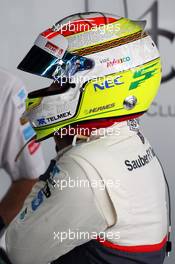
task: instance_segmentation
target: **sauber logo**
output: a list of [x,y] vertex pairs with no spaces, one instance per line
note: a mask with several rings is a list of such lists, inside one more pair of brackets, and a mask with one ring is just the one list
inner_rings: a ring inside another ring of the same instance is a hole
[[138,155],[137,159],[133,160],[125,160],[125,164],[128,170],[128,171],[132,171],[139,168],[143,167],[147,165],[152,161],[155,156],[155,152],[154,151],[150,146],[146,151],[143,156],[139,155]]
[[63,51],[63,49],[62,49],[50,42],[47,42],[45,46],[45,48],[51,51],[51,52],[55,54],[62,55]]

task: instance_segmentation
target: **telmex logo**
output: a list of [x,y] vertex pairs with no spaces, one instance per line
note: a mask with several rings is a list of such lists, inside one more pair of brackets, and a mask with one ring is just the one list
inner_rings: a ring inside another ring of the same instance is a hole
[[98,83],[94,83],[94,89],[95,91],[100,90],[102,90],[110,88],[114,88],[114,87],[122,84],[124,83],[120,81],[120,78],[123,76],[119,76],[114,79],[105,80],[105,81],[99,84],[100,83],[96,84]]
[[43,118],[37,119],[37,120],[39,126],[46,125],[49,123],[51,123],[60,119],[62,119],[66,117],[71,116],[71,112],[69,111],[64,113],[59,114],[56,116],[49,117],[47,118]]

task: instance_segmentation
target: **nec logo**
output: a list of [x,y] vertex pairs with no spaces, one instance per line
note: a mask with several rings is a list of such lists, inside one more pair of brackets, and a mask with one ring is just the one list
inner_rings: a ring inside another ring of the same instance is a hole
[[123,84],[120,79],[122,76],[119,76],[114,79],[105,80],[104,82],[100,83],[94,83],[94,89],[96,93],[98,90],[103,90],[116,87],[117,86]]

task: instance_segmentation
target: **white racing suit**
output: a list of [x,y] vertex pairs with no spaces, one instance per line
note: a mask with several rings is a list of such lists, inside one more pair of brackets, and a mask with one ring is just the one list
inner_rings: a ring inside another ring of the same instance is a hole
[[165,183],[161,167],[150,144],[138,130],[136,121],[129,121],[117,124],[105,130],[105,135],[92,136],[88,142],[82,142],[68,148],[59,153],[57,160],[52,162],[45,174],[40,177],[40,181],[34,187],[31,193],[25,202],[22,211],[9,226],[6,237],[7,251],[13,264],[37,264],[58,263],[64,264],[79,263],[97,264],[104,263],[111,264],[115,263],[126,264],[134,263],[155,264],[163,264],[167,235],[167,213],[165,196]]

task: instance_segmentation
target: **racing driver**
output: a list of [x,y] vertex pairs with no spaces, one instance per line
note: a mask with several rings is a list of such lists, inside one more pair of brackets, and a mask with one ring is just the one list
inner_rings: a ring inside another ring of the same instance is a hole
[[103,263],[110,264],[118,263],[123,264],[162,264],[166,254],[169,237],[165,189],[165,180],[162,168],[153,149],[146,138],[140,132],[137,118],[146,112],[156,95],[160,85],[161,77],[161,63],[159,53],[156,46],[150,36],[144,31],[145,23],[101,12],[92,12],[75,14],[61,20],[38,36],[32,48],[17,68],[27,72],[52,79],[52,84],[48,87],[30,93],[27,100],[25,116],[29,119],[37,134],[37,139],[42,140],[54,135],[57,144],[58,154],[56,158],[52,160],[48,169],[40,178],[39,182],[35,184],[21,211],[9,226],[6,237],[7,251],[12,264],[45,264],[49,263],[66,264],[99,264]]

